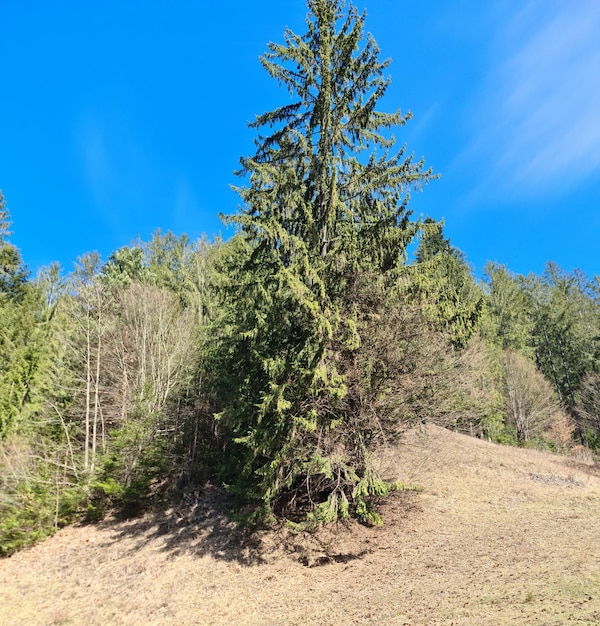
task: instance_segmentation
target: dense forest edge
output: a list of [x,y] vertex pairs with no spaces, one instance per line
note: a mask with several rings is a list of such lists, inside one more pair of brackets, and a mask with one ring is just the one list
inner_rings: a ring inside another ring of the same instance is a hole
[[476,279],[466,257],[445,235],[442,222],[412,216],[409,198],[438,176],[404,147],[397,148],[393,134],[411,121],[410,113],[381,113],[377,107],[389,83],[375,40],[365,33],[365,15],[340,0],[308,0],[307,33],[286,32],[282,44],[271,43],[260,62],[291,96],[282,106],[255,118],[256,153],[240,160],[240,211],[222,218],[237,233],[228,240],[191,239],[157,231],[152,238],[114,251],[106,260],[92,252],[78,259],[75,270],[66,276],[56,264],[31,275],[10,238],[10,213],[0,192],[0,555],[7,555],[75,520],[95,521],[114,509],[134,512],[180,496],[190,485],[219,484],[229,493],[234,517],[246,523],[263,524],[282,519],[292,528],[308,528],[352,516],[372,525],[383,523],[376,504],[391,491],[407,488],[378,471],[374,460],[383,448],[395,445],[412,425],[427,422],[504,444],[535,447],[563,453],[584,448],[591,455],[600,452],[600,277],[565,271],[549,261],[543,274],[522,276],[497,263],[488,263],[482,280]]

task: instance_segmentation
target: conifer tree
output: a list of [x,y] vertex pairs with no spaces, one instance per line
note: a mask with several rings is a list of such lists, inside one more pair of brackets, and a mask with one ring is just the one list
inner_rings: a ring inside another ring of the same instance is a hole
[[395,142],[390,129],[404,125],[411,114],[379,112],[376,108],[390,83],[385,74],[390,61],[379,61],[379,50],[371,35],[364,36],[365,16],[342,0],[308,0],[307,33],[300,36],[287,29],[283,44],[270,43],[261,61],[266,71],[289,91],[291,102],[257,117],[250,127],[259,130],[255,155],[242,159],[239,174],[249,177],[249,185],[238,189],[244,204],[241,212],[225,220],[238,226],[240,235],[229,272],[228,311],[218,355],[222,377],[220,421],[230,443],[227,451],[231,470],[227,476],[233,490],[263,505],[261,511],[292,510],[295,504],[305,504],[315,519],[325,521],[354,513],[376,521],[368,499],[389,489],[369,466],[370,433],[355,424],[344,400],[349,392],[344,374],[360,346],[360,323],[369,313],[356,294],[364,284],[391,284],[418,226],[409,221],[408,192],[428,181],[433,174],[401,148],[390,155]]
[[29,273],[22,260],[20,252],[8,239],[10,232],[10,215],[0,190],[0,438],[12,429],[17,429],[20,422],[24,422],[36,409],[36,388],[44,346],[42,324],[39,318],[39,291],[28,279]]
[[484,300],[481,288],[477,285],[464,254],[452,245],[443,233],[443,222],[437,223],[430,218],[426,218],[423,225],[423,232],[416,253],[416,263],[413,267],[411,289],[420,300],[429,318],[436,322],[439,328],[447,334],[455,347],[464,348],[477,329],[480,321]]
[[16,247],[9,242],[8,238],[11,233],[10,228],[11,224],[10,217],[2,191],[0,189],[0,303],[5,302],[9,300],[15,303],[19,302],[24,296],[27,289],[27,282],[29,273],[22,261],[20,252]]
[[531,303],[532,319],[532,339],[535,346],[535,356],[538,367],[554,385],[563,405],[573,416],[577,425],[577,435],[583,441],[582,419],[577,404],[577,390],[588,373],[598,370],[597,356],[598,344],[597,309],[593,299],[593,291],[587,278],[579,272],[569,274],[550,261],[541,277],[528,277],[525,285],[526,291]]
[[494,263],[488,263],[484,269],[487,286],[487,310],[491,322],[490,335],[490,340],[497,344],[504,350],[516,350],[533,359],[534,355],[531,333],[533,324],[532,319],[533,312],[531,299],[527,295],[526,286],[523,281],[523,277],[511,273],[505,266]]

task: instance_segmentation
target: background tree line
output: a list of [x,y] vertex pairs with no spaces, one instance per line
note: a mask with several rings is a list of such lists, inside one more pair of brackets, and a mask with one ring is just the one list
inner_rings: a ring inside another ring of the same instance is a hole
[[[186,484],[214,480],[227,486],[244,518],[263,522],[278,516],[304,526],[352,516],[378,524],[377,500],[398,486],[377,468],[380,448],[395,444],[409,426],[425,420],[499,442],[564,450],[576,444],[600,449],[600,281],[548,264],[543,276],[518,276],[499,264],[488,264],[483,281],[476,280],[464,256],[444,235],[441,222],[412,219],[409,199],[436,175],[396,143],[391,130],[410,122],[410,114],[380,112],[377,108],[389,82],[374,39],[364,34],[365,16],[340,0],[308,0],[307,33],[285,32],[284,44],[271,44],[261,60],[267,72],[289,89],[291,102],[255,118],[256,151],[240,163],[242,210],[223,219],[237,228],[229,241],[195,240],[157,232],[151,240],[117,250],[105,261],[93,252],[79,259],[69,276],[52,266],[31,278],[10,238],[8,210],[0,202],[0,552],[5,554],[79,516],[100,517],[108,505],[136,506],[181,490]],[[409,258],[408,246],[417,241],[415,258]]]

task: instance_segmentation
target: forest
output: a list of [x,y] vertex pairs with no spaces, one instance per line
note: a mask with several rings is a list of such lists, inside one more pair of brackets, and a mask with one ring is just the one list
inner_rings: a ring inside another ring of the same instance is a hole
[[280,107],[259,116],[250,125],[256,132],[255,153],[241,159],[238,172],[241,210],[221,217],[236,233],[227,240],[194,240],[158,230],[149,241],[138,241],[103,258],[93,251],[81,257],[70,274],[53,264],[32,276],[11,240],[10,199],[0,195],[0,555],[7,555],[73,521],[99,519],[112,510],[140,511],[165,499],[177,499],[189,485],[219,484],[229,493],[234,518],[250,525],[283,520],[294,528],[309,528],[351,516],[371,525],[383,523],[376,504],[391,491],[410,487],[393,482],[375,463],[380,450],[397,444],[411,425],[427,422],[499,443],[564,452],[582,447],[600,453],[600,277],[565,271],[550,261],[542,275],[520,275],[497,263],[488,263],[482,280],[477,279],[465,256],[445,235],[443,222],[413,216],[409,199],[438,176],[393,136],[411,121],[411,114],[381,112],[378,107],[390,81],[375,40],[365,33],[365,16],[339,0],[308,0],[307,33],[286,32],[282,44],[271,43],[261,60],[266,72],[289,92]]

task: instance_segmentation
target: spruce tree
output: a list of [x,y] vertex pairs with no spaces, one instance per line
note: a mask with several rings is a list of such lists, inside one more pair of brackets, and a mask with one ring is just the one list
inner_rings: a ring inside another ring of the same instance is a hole
[[341,0],[308,0],[307,32],[300,36],[287,29],[283,44],[270,43],[261,61],[266,71],[289,91],[291,102],[257,117],[250,126],[258,131],[255,155],[242,159],[239,174],[249,179],[248,185],[238,189],[244,205],[238,214],[224,218],[238,227],[239,237],[229,265],[225,321],[216,357],[220,362],[220,419],[227,445],[227,479],[233,491],[247,498],[261,514],[279,510],[292,518],[295,506],[315,520],[327,521],[353,513],[376,522],[378,518],[371,508],[371,499],[390,489],[370,467],[370,444],[373,432],[356,422],[348,396],[348,374],[359,353],[361,323],[375,311],[369,311],[370,297],[363,294],[366,285],[380,295],[393,283],[418,225],[409,221],[408,194],[434,176],[402,148],[391,154],[395,141],[390,129],[404,125],[411,114],[379,112],[376,108],[391,81],[385,75],[390,61],[379,61],[379,50],[371,35],[364,36],[365,15]]
[[438,327],[446,333],[456,348],[464,348],[478,328],[484,303],[483,293],[474,278],[465,256],[461,251],[453,246],[448,238],[443,235],[443,222],[437,223],[430,218],[426,218],[423,225],[423,232],[415,255],[417,263],[413,267],[410,289],[420,302],[428,317],[437,323]]
[[29,275],[26,267],[22,261],[20,251],[7,239],[11,233],[10,228],[11,224],[10,217],[2,191],[0,189],[0,303],[8,301],[16,303],[22,300],[27,290],[27,282]]

